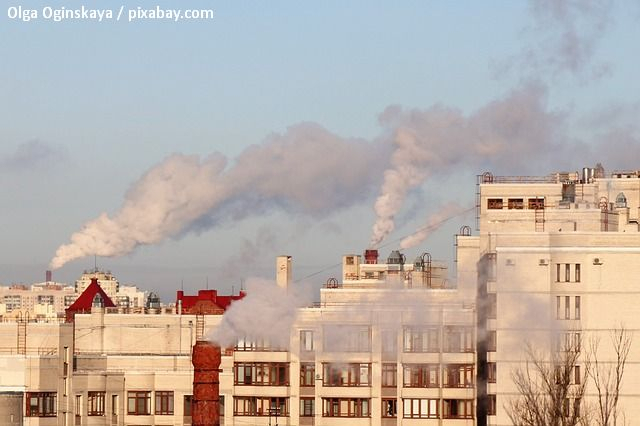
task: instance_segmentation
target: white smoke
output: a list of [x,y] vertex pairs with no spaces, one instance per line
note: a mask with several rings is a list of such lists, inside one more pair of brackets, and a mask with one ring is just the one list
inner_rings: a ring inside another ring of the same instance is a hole
[[455,202],[449,202],[444,205],[436,212],[429,216],[425,224],[413,234],[402,239],[400,243],[400,248],[404,250],[411,248],[423,242],[429,235],[440,227],[449,219],[469,210],[463,207],[459,204]]
[[391,167],[384,171],[384,180],[374,207],[377,219],[373,227],[370,244],[373,248],[378,245],[394,230],[395,216],[400,210],[408,193],[423,184],[431,175],[452,173],[453,167],[461,163],[476,169],[480,166],[500,165],[503,170],[515,170],[526,166],[532,160],[540,158],[556,142],[555,137],[563,118],[545,109],[546,92],[543,87],[536,85],[526,85],[512,92],[504,98],[493,101],[467,117],[459,110],[436,105],[426,110],[402,110],[396,107],[388,108],[380,117],[381,123],[388,128],[393,136],[394,151],[391,158]]
[[242,299],[233,303],[225,313],[220,324],[207,338],[224,347],[234,346],[239,339],[245,339],[249,341],[263,341],[273,347],[285,349],[289,347],[292,327],[296,319],[298,309],[311,303],[310,296],[313,292],[303,285],[297,284],[293,287],[286,289],[277,286],[275,282],[268,280],[254,278],[247,280],[247,295]]
[[[147,172],[127,193],[122,207],[112,217],[105,213],[84,225],[83,229],[73,234],[70,243],[60,246],[50,264],[53,270],[72,260],[93,255],[110,257],[126,255],[140,245],[155,244],[171,237],[177,237],[191,230],[208,228],[223,220],[239,219],[250,214],[260,214],[264,209],[276,206],[285,210],[319,216],[350,205],[366,196],[376,178],[366,171],[383,158],[375,145],[361,140],[343,139],[314,124],[304,123],[292,127],[283,135],[273,135],[261,145],[248,148],[237,159],[233,166],[226,168],[226,159],[220,154],[214,154],[201,160],[198,156],[174,154]],[[227,209],[235,209],[230,215]]]

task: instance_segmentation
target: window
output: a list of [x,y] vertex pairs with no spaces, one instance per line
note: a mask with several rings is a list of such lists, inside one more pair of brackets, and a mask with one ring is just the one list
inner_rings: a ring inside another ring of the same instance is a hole
[[488,397],[487,415],[496,415],[497,408],[497,404],[496,395],[494,394],[489,394]]
[[564,417],[569,417],[570,413],[570,400],[567,398],[565,398],[563,402],[563,413]]
[[273,346],[263,339],[251,340],[244,338],[239,339],[234,348],[237,351],[286,351],[286,349]]
[[561,280],[561,264],[556,264],[556,282],[560,282]]
[[493,293],[488,293],[487,296],[488,305],[487,314],[487,318],[492,319],[496,319],[497,317],[497,294]]
[[490,209],[502,209],[503,207],[503,200],[498,198],[489,198],[487,202],[487,208]]
[[174,391],[155,391],[155,415],[174,415]]
[[496,383],[497,377],[497,364],[494,362],[488,362],[487,365],[487,379],[489,383]]
[[323,386],[371,386],[371,364],[365,363],[350,363],[346,364],[342,363],[323,363]]
[[191,416],[192,408],[192,395],[184,395],[183,406],[184,415],[185,417],[189,417]]
[[493,330],[489,330],[491,331],[488,331],[488,337],[487,350],[495,352],[497,349],[497,331]]
[[381,330],[381,348],[383,353],[389,354],[393,354],[397,353],[397,334],[395,330]]
[[300,386],[305,387],[311,387],[315,386],[315,363],[300,363]]
[[455,388],[458,387],[473,387],[474,383],[474,368],[473,364],[449,364],[443,367],[443,387]]
[[105,392],[93,392],[88,392],[87,405],[87,416],[105,416]]
[[300,397],[300,416],[303,417],[311,417],[315,416],[315,398]]
[[80,394],[76,394],[75,397],[75,411],[76,423],[78,423],[81,421],[82,413],[82,395]]
[[404,329],[403,342],[403,352],[440,352],[440,330],[437,328],[414,328],[410,327]]
[[383,363],[382,366],[382,387],[397,387],[397,363]]
[[570,319],[570,296],[565,296],[565,319]]
[[438,405],[438,399],[428,399],[406,398],[403,401],[403,418],[439,418]]
[[580,411],[581,405],[581,398],[578,398],[574,399],[574,414],[576,418],[578,418],[580,417],[581,409]]
[[565,264],[565,282],[569,282],[571,281],[570,276],[570,264]]
[[132,415],[148,415],[151,413],[150,408],[151,392],[147,391],[128,391],[127,414]]
[[276,386],[289,386],[289,363],[251,363],[234,363],[234,385],[244,385],[261,386],[265,385]]
[[301,330],[300,333],[300,351],[303,352],[310,352],[314,350],[313,333],[313,331],[309,330]]
[[56,398],[56,392],[28,392],[26,395],[26,416],[31,417],[54,417],[57,415]]
[[579,264],[575,264],[575,282],[580,282],[581,280],[581,273],[580,275],[581,265]]
[[581,317],[581,297],[579,296],[575,296],[575,319],[579,320]]
[[371,331],[369,326],[334,325],[332,326],[326,326],[324,330],[324,345],[325,351],[334,352],[371,352]]
[[405,364],[403,371],[403,387],[439,387],[439,364]]
[[523,209],[524,207],[524,202],[522,198],[509,198],[508,201],[508,209]]
[[118,410],[119,406],[118,401],[118,395],[116,394],[112,394],[111,400],[111,413],[112,417],[116,417],[118,414]]
[[323,417],[370,417],[370,400],[365,398],[323,398]]
[[556,296],[556,317],[557,319],[561,319],[561,296]]
[[383,397],[382,402],[382,417],[387,418],[393,418],[397,417],[397,400],[395,399],[384,399]]
[[473,352],[474,348],[474,330],[472,327],[450,326],[446,326],[444,332],[444,352],[456,353],[461,352]]
[[285,417],[289,415],[288,406],[289,408],[289,398],[283,397],[252,397],[236,396],[234,399],[234,415],[239,416],[250,416]]
[[528,208],[533,210],[544,209],[544,198],[529,198],[528,201]]
[[354,257],[352,256],[347,256],[346,259],[346,265],[354,265]]
[[448,419],[460,419],[465,418],[469,419],[474,417],[473,408],[473,400],[465,399],[443,399],[443,418]]
[[581,384],[582,379],[581,376],[581,370],[579,365],[575,365],[577,366],[574,366],[574,384]]

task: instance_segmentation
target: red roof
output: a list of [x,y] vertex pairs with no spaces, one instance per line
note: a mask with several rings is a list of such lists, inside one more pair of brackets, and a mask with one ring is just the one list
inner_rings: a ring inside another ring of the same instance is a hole
[[67,322],[72,321],[73,315],[76,313],[90,313],[96,293],[102,297],[104,307],[116,307],[115,303],[114,303],[99,285],[97,278],[92,278],[90,284],[76,300],[76,301],[65,310]]
[[217,294],[217,290],[199,290],[197,296],[185,296],[183,291],[179,291],[177,291],[176,306],[180,306],[181,304],[183,314],[192,314],[196,313],[207,314],[223,314],[226,309],[230,306],[232,302],[243,298],[247,294],[241,290],[238,295],[220,296]]

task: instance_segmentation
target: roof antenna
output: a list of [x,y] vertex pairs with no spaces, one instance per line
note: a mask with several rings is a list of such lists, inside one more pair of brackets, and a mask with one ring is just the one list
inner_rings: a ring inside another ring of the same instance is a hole
[[181,290],[184,291],[184,281],[185,280],[181,279]]
[[96,275],[97,278],[98,267],[97,269],[97,256],[98,255],[94,254],[94,272]]
[[206,278],[206,287],[207,291],[209,289],[209,285],[208,276]]

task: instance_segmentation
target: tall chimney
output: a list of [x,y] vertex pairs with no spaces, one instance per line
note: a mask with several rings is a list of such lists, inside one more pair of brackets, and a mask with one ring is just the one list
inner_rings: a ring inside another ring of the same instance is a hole
[[276,282],[278,286],[282,288],[287,289],[291,281],[291,272],[292,256],[278,256],[276,260]]
[[52,271],[50,270],[46,270],[45,279],[46,282],[51,282],[52,280]]
[[221,358],[221,348],[218,346],[208,341],[198,340],[193,347],[192,362],[194,369],[193,391],[192,408],[192,426],[220,426],[219,381],[219,377]]

